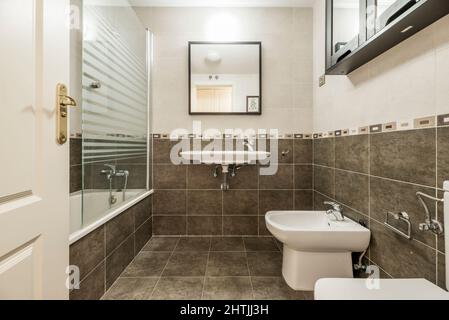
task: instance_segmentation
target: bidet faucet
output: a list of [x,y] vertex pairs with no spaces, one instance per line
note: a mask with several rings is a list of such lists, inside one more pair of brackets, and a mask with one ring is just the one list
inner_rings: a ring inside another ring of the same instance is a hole
[[332,206],[332,209],[328,210],[327,213],[329,215],[333,215],[336,219],[338,221],[343,221],[345,220],[345,216],[343,213],[343,207],[339,204],[335,202],[325,201],[324,204],[327,205]]

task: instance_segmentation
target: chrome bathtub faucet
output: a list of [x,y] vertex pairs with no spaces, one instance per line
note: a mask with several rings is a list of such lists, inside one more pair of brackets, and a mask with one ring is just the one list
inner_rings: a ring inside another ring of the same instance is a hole
[[113,183],[113,178],[116,177],[123,177],[125,178],[124,185],[122,191],[122,197],[123,202],[126,201],[126,194],[128,182],[128,179],[130,174],[128,170],[117,170],[115,165],[107,164],[103,165],[108,168],[101,171],[101,174],[106,175],[106,177],[109,182],[109,203],[110,207],[117,203],[117,198],[113,193],[112,189]]

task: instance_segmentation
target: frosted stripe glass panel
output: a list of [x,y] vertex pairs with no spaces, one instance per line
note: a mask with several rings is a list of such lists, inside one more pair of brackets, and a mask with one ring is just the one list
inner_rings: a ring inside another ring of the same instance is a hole
[[131,15],[128,7],[122,10],[112,7],[106,7],[84,6],[84,12],[85,36],[83,46],[83,75],[82,79],[83,91],[83,164],[99,162],[114,162],[123,159],[146,157],[147,153],[148,112],[147,103],[147,91],[148,85],[146,63],[145,32],[143,27],[138,31],[129,21],[123,26],[123,21],[128,20]]

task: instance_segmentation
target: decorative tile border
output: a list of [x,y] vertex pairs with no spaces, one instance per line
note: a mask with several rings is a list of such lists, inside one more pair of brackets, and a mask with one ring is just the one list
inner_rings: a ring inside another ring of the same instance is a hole
[[[208,141],[212,139],[273,139],[283,139],[290,140],[299,139],[308,140],[313,139],[313,134],[308,134],[299,133],[293,134],[292,133],[286,134],[275,135],[261,134],[257,135],[245,136],[227,134],[212,136],[207,136],[191,134],[185,135],[174,135],[158,133],[152,134],[153,139],[169,139],[173,140],[188,139],[200,139]],[[333,133],[329,133],[329,136],[333,135]]]
[[449,114],[443,114],[445,115],[423,117],[410,120],[393,121],[388,123],[371,125],[358,128],[344,129],[335,130],[332,135],[329,131],[329,133],[314,133],[313,136],[314,139],[326,138],[335,136],[336,137],[349,136],[354,135],[373,134],[390,132],[412,130],[425,129],[445,126],[449,126]]
[[[341,129],[333,131],[313,133],[294,133],[281,134],[277,136],[273,135],[263,134],[248,136],[244,136],[244,138],[259,139],[315,139],[350,136],[356,135],[373,134],[390,132],[412,130],[432,128],[445,126],[449,126],[449,113],[437,116],[431,116],[407,120],[402,120],[390,122],[382,124],[376,124],[357,128]],[[152,135],[154,139],[181,139],[185,138],[209,140],[214,139],[235,139],[242,138],[238,135],[226,134],[222,135],[205,137],[201,135],[188,134],[188,135],[171,136],[168,134],[163,134],[157,133]]]
[[445,126],[449,125],[449,114],[443,114],[445,115],[440,115],[438,116],[437,125],[440,126]]

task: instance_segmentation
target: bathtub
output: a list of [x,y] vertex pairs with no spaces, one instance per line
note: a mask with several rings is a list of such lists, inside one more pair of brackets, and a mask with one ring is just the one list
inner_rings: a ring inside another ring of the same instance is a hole
[[109,190],[86,190],[83,192],[77,192],[70,195],[70,233],[71,235],[69,240],[70,244],[74,243],[131,207],[152,194],[153,190],[149,191],[145,190],[128,190],[126,193],[126,198],[123,202],[122,192],[117,192],[113,194],[117,197],[117,202],[111,209],[109,205]]

